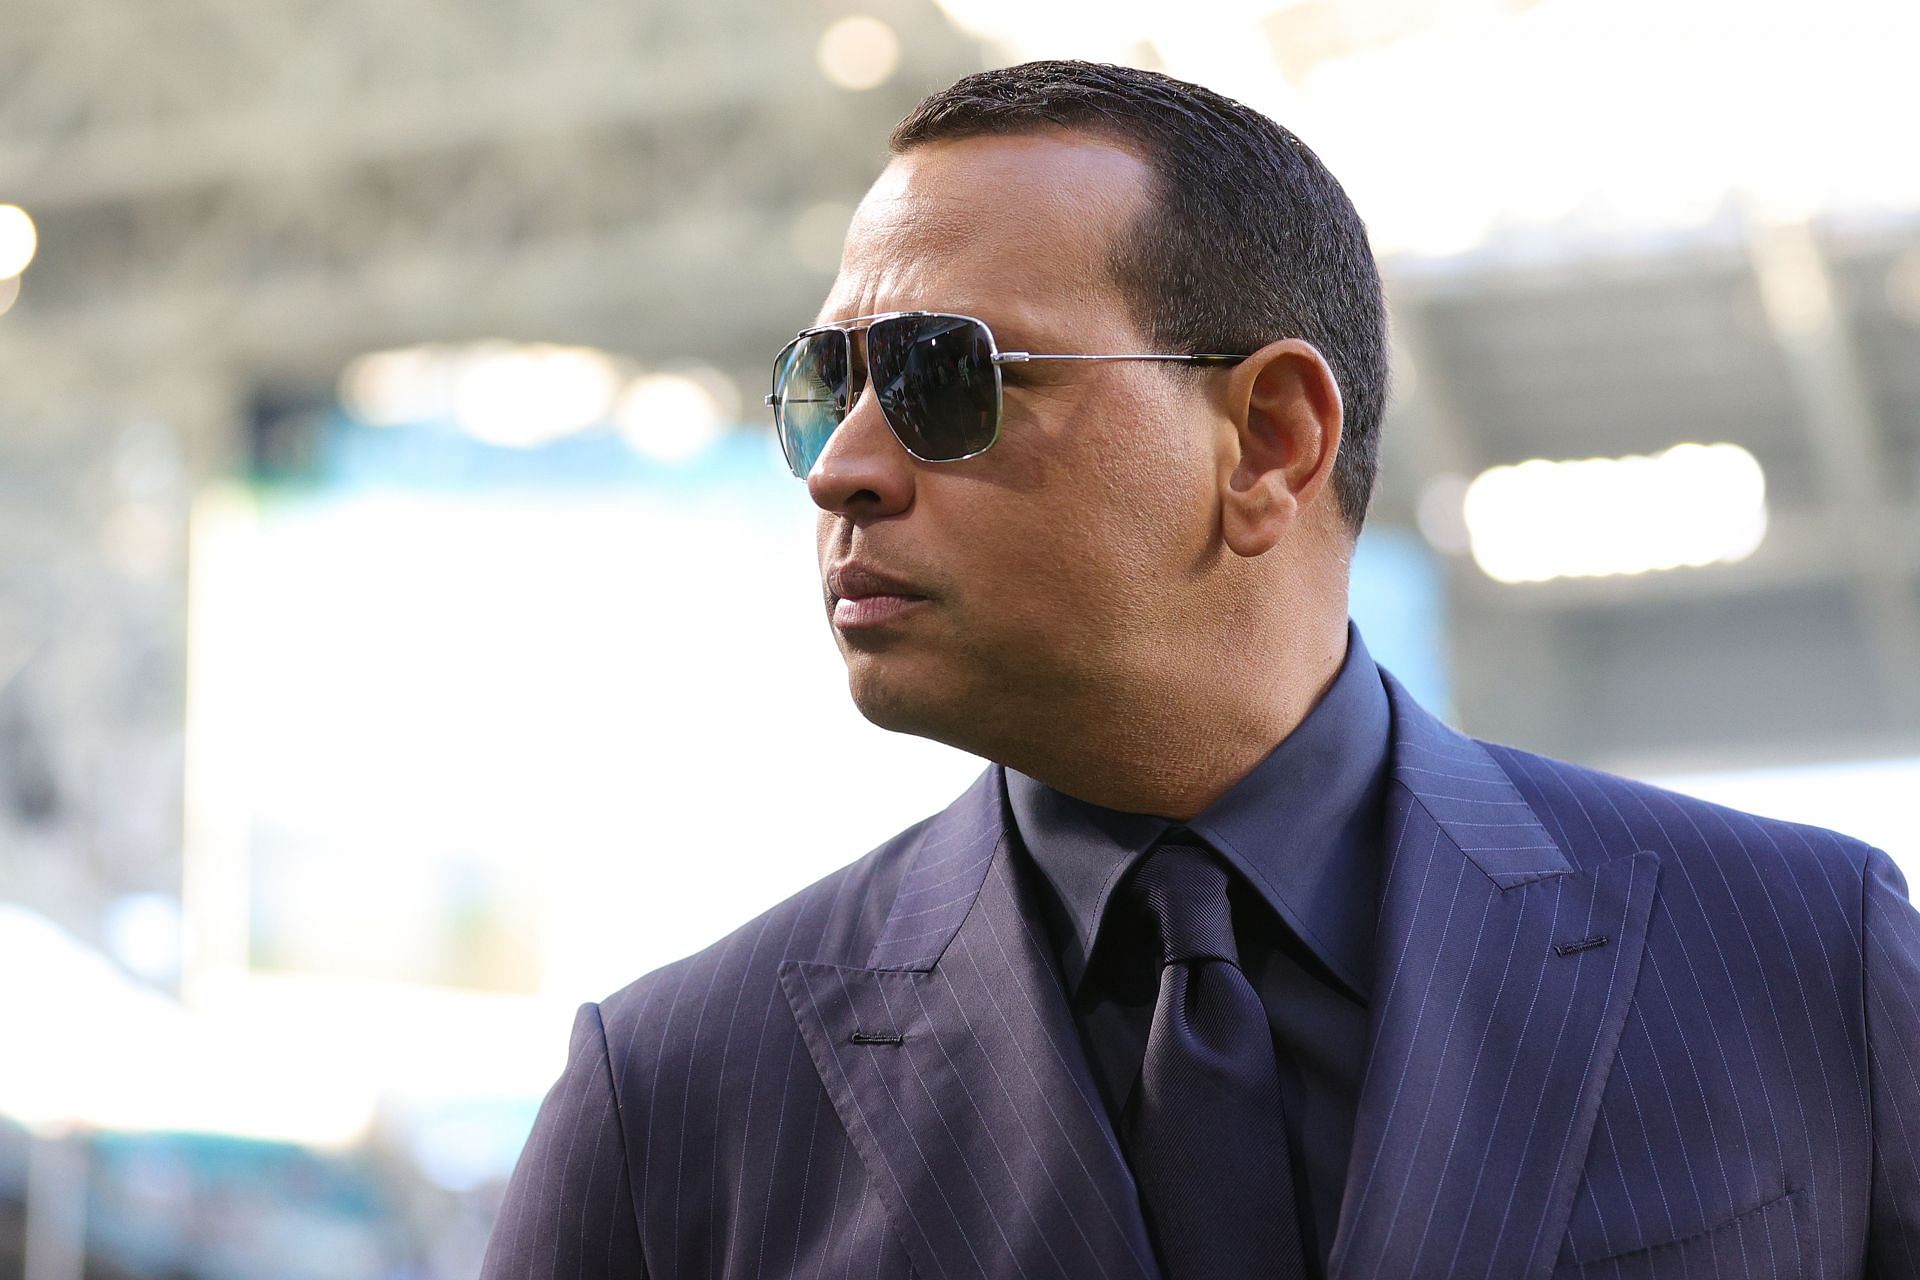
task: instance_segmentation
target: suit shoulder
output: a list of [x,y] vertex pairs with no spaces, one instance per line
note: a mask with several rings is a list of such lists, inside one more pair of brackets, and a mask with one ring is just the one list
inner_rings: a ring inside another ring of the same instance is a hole
[[1570,856],[1581,866],[1640,850],[1653,850],[1664,858],[1713,859],[1728,869],[1795,878],[1818,873],[1857,889],[1868,862],[1880,854],[1869,843],[1827,828],[1761,816],[1627,777],[1498,744],[1482,743]]

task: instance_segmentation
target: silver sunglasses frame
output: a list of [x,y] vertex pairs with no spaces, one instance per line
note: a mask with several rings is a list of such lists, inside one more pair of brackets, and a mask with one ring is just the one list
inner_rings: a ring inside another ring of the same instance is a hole
[[[952,458],[927,458],[915,452],[906,442],[899,427],[880,409],[893,437],[910,456],[927,463],[958,462],[981,455],[998,442],[1003,415],[1003,381],[999,372],[1002,365],[1046,361],[1074,361],[1097,362],[1136,361],[1232,366],[1248,358],[1242,354],[1209,353],[1195,354],[1141,353],[1085,354],[1040,353],[1000,350],[991,327],[982,319],[961,313],[909,310],[873,314],[803,329],[775,355],[773,371],[774,387],[762,400],[774,410],[776,435],[789,468],[798,479],[806,476],[796,468],[787,440],[782,408],[789,403],[838,403],[818,400],[782,400],[778,394],[778,381],[788,353],[808,338],[831,331],[845,335],[848,343],[848,368],[852,368],[851,335],[868,329],[877,322],[905,318],[939,318],[971,322],[986,334],[994,380],[994,425],[992,435],[980,449]],[[865,389],[867,379],[863,376],[860,387],[850,390],[848,413]],[[834,425],[835,431],[845,419],[845,414]]]

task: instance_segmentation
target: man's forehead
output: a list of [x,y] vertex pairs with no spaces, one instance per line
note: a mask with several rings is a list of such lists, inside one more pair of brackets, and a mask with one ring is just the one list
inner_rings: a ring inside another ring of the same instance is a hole
[[896,190],[869,193],[855,209],[847,232],[847,249],[880,262],[896,256],[921,260],[978,256],[1013,238],[991,220],[982,218],[978,209],[949,192]]
[[1053,224],[1085,234],[1128,220],[1146,198],[1151,168],[1130,150],[1098,137],[1055,130],[1036,134],[993,135],[922,144],[894,157],[878,176],[855,211],[853,225],[874,235],[913,229],[942,234],[980,234],[1006,225],[1034,231]]
[[1114,238],[1132,225],[1144,195],[1145,166],[1132,154],[1100,141],[1062,133],[1036,136],[991,137],[921,145],[892,160],[863,199],[850,224],[840,276],[820,315],[826,321],[872,310],[920,308],[966,312],[966,298],[991,299],[1000,311],[1017,310],[1020,297],[1032,293],[1092,296],[1110,285],[1106,269]]

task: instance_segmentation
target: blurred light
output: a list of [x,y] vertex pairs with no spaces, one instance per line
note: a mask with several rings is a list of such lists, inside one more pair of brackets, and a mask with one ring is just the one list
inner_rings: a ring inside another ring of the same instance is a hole
[[[1303,110],[1286,122],[1310,140],[1364,211],[1377,250],[1433,243],[1432,224],[1463,225],[1476,211],[1501,224],[1563,225],[1576,234],[1701,227],[1733,196],[1769,220],[1797,220],[1827,207],[1904,208],[1920,195],[1920,169],[1885,164],[1884,156],[1905,153],[1910,103],[1896,84],[1909,78],[1920,22],[1912,4],[1843,0],[1818,13],[1782,0],[1548,0],[1517,13],[1466,23],[1435,22],[1418,35],[1319,66],[1301,80]],[[1412,100],[1430,106],[1411,118],[1388,105]],[[1701,108],[1712,102],[1736,105],[1724,112]],[[1797,85],[1795,96],[1777,92],[1786,81]]]
[[1416,505],[1416,522],[1422,535],[1431,546],[1445,553],[1455,555],[1465,554],[1469,550],[1470,541],[1463,513],[1468,484],[1464,477],[1449,473],[1434,477],[1422,489]]
[[714,383],[719,378],[723,387],[731,387],[710,370],[646,374],[633,379],[622,393],[615,411],[616,426],[635,451],[662,461],[679,461],[697,454],[715,439],[729,416],[723,392]]
[[889,79],[898,67],[900,56],[899,40],[891,27],[879,19],[865,14],[840,18],[825,31],[816,48],[816,62],[829,81],[842,88],[859,91],[874,88]]
[[718,407],[722,421],[728,423],[740,422],[743,405],[742,393],[732,378],[707,365],[690,365],[682,368],[663,370],[686,377],[701,387],[711,396]]
[[1765,313],[1777,333],[1788,338],[1812,337],[1831,329],[1835,321],[1835,301],[1819,248],[1805,222],[1756,228],[1751,246],[1756,268],[1756,281]]
[[[1739,203],[1746,214],[1756,222],[1765,225],[1798,225],[1813,221],[1830,201],[1830,193],[1818,183],[1794,180],[1786,175],[1775,173],[1765,185],[1748,185],[1739,192]],[[1705,221],[1712,210],[1708,208],[1695,221]]]
[[433,421],[451,413],[456,363],[445,348],[429,346],[370,353],[351,361],[340,378],[339,395],[344,406],[360,421],[377,426],[395,426]]
[[1734,196],[1777,221],[1835,208],[1906,210],[1920,199],[1920,166],[1885,161],[1910,150],[1911,72],[1920,43],[1920,10],[1908,0],[1837,0],[1822,9],[1780,0],[1448,0],[1416,5],[1399,0],[1190,0],[1178,5],[1112,0],[1093,22],[1077,0],[937,0],[955,25],[998,46],[1006,60],[1068,56],[1155,66],[1266,111],[1309,142],[1364,213],[1375,252],[1457,253],[1514,229],[1544,229],[1568,240],[1708,226]]
[[37,231],[31,217],[17,205],[0,204],[0,279],[19,276],[33,260],[37,247]]
[[852,206],[842,202],[829,201],[811,205],[795,219],[791,232],[791,243],[795,257],[804,267],[830,275],[838,270],[845,238],[854,211]]
[[122,896],[109,906],[104,924],[105,939],[114,956],[132,972],[145,980],[159,984],[169,984],[178,977],[182,959],[182,911],[179,899],[158,893],[141,893]]
[[620,370],[614,358],[593,348],[493,341],[468,347],[427,346],[371,353],[353,360],[342,373],[338,395],[350,414],[371,425],[394,426],[451,420],[466,432],[487,443],[509,447],[535,447],[607,420],[620,384]]
[[[1102,7],[1097,21],[1089,21],[1085,5],[1058,0],[936,0],[954,26],[999,46],[1013,62],[1039,57],[1080,57],[1094,60],[1131,62],[1127,56],[1155,27],[1152,7],[1137,0],[1117,0]],[[1188,6],[1178,8],[1182,20],[1196,22]]]
[[36,914],[0,902],[0,972],[33,975],[33,981],[0,984],[0,1024],[8,1028],[8,1052],[0,1055],[0,1111],[39,1129],[75,1126],[124,1131],[191,1131],[338,1146],[360,1139],[372,1114],[370,1071],[352,1072],[290,1036],[264,1035],[258,1021],[195,1017],[172,999],[127,977],[103,956]]
[[1742,560],[1761,543],[1767,523],[1763,473],[1755,457],[1738,445],[1686,443],[1655,455],[1556,462],[1538,459],[1484,471],[1466,490],[1462,509],[1475,561],[1486,574],[1502,582],[1536,582],[1554,578],[1624,574]]
[[18,298],[21,290],[21,282],[19,276],[12,276],[0,280],[0,315],[4,315],[11,309]]
[[453,417],[462,429],[483,442],[509,447],[534,447],[579,431],[606,418],[618,390],[619,376],[610,357],[591,348],[502,344],[483,345],[464,361],[456,375],[453,396]]
[[[1909,249],[1898,256],[1888,271],[1885,287],[1889,307],[1898,318],[1911,327],[1920,328],[1920,249]],[[4,311],[4,305],[0,305],[0,311]]]
[[1642,776],[1660,786],[1726,806],[1776,819],[1841,830],[1882,849],[1895,860],[1910,884],[1920,884],[1920,819],[1916,818],[1910,797],[1920,793],[1920,756],[1661,776]]

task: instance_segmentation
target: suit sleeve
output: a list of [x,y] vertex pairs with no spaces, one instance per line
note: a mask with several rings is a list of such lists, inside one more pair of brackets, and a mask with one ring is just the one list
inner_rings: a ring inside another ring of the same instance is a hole
[[1869,853],[1863,889],[1864,994],[1873,1139],[1871,1205],[1865,1275],[1873,1280],[1920,1276],[1920,914],[1909,901],[1904,875],[1888,855],[1876,848]]
[[508,1186],[481,1268],[481,1280],[645,1280],[627,1159],[604,1030],[597,1005],[590,1003],[581,1007],[574,1024],[566,1070],[546,1095]]

